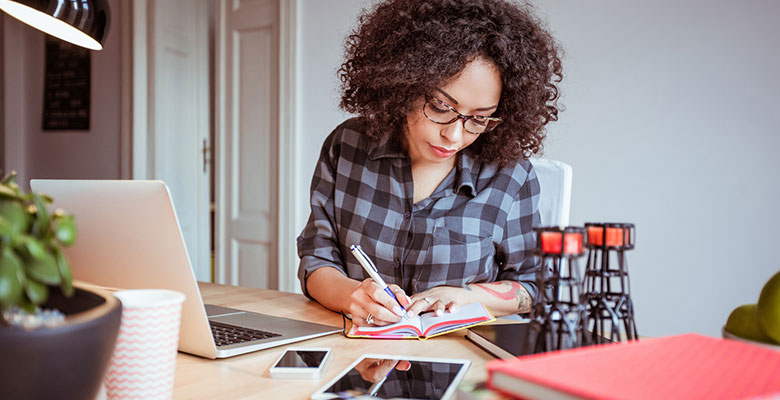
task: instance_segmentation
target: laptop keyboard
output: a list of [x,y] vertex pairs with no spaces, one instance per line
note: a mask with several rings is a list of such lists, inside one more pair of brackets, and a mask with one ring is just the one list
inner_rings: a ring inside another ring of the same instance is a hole
[[214,339],[218,347],[223,346],[254,341],[281,336],[280,334],[247,328],[230,325],[212,321],[209,321]]

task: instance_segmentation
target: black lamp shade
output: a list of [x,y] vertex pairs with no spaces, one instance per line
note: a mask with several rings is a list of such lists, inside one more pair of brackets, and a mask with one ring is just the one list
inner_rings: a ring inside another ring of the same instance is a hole
[[110,10],[107,0],[0,0],[0,9],[23,22],[51,35],[80,46],[95,50],[101,50],[109,29],[110,19]]

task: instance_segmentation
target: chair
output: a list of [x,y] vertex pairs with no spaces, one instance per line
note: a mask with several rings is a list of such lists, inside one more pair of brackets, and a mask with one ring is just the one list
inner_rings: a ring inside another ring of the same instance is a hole
[[540,186],[539,210],[541,218],[541,226],[567,226],[569,223],[572,179],[572,167],[562,162],[548,159],[539,158],[531,160],[537,175]]
[[[555,226],[566,227],[569,223],[572,177],[572,167],[562,162],[548,159],[538,158],[530,160],[534,167],[540,186],[540,196],[538,206],[540,214],[542,227],[546,227]],[[519,315],[515,314],[501,317],[503,319],[522,321],[527,321],[529,320]]]

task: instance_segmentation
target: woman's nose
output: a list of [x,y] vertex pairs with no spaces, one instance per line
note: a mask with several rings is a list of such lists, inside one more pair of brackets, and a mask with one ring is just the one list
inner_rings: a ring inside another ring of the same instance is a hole
[[463,135],[464,125],[463,120],[459,119],[447,126],[441,131],[441,135],[447,139],[451,142],[456,143],[461,141]]

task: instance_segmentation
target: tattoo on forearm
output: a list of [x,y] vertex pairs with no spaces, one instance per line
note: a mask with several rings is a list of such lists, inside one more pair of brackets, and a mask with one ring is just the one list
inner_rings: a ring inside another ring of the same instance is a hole
[[515,292],[518,303],[518,309],[517,307],[519,313],[526,313],[531,311],[532,306],[530,293],[521,285],[515,282],[516,287],[515,288]]
[[[517,282],[502,281],[489,284],[474,284],[493,296],[502,300],[509,300],[516,299],[518,311],[523,313],[530,311],[531,305],[531,299],[524,287]],[[507,290],[498,291],[493,288],[500,289],[505,289]]]
[[493,296],[503,300],[509,300],[514,299],[516,295],[512,292],[510,283],[509,290],[500,292],[493,289],[490,287],[505,288],[508,282],[496,282],[489,284],[474,284]]

